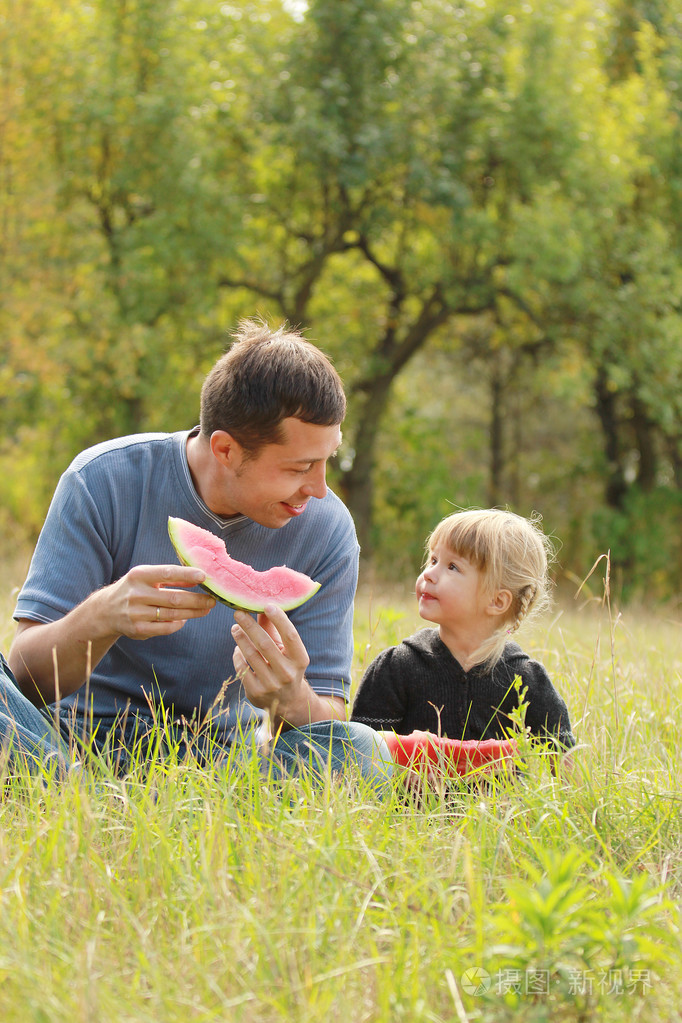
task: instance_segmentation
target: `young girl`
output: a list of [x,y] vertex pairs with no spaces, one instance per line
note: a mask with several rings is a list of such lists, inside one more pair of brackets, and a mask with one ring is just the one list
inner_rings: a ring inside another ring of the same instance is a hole
[[427,562],[415,585],[420,616],[438,627],[422,629],[398,645],[384,651],[368,666],[355,697],[352,718],[378,729],[405,735],[417,730],[456,740],[505,739],[511,728],[510,712],[519,704],[514,678],[520,675],[528,705],[525,722],[533,735],[550,740],[565,750],[575,745],[567,709],[542,664],[529,658],[509,636],[549,602],[548,555],[552,546],[534,521],[502,510],[471,510],[450,515],[439,524],[429,538]]

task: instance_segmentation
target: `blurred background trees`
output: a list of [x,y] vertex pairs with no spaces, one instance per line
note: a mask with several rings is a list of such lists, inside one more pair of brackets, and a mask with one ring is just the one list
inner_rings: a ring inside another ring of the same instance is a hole
[[330,0],[209,3],[204,0],[11,0],[0,18],[0,278],[0,407],[3,534],[36,535],[58,476],[79,449],[116,433],[189,427],[197,420],[199,384],[241,315],[298,324],[333,357],[348,387],[350,411],[333,480],[355,516],[367,567],[387,579],[417,572],[425,533],[453,507],[494,504],[543,513],[546,529],[560,538],[562,570],[581,579],[608,548],[622,593],[662,598],[680,593],[682,488],[682,132],[682,3],[482,0]]

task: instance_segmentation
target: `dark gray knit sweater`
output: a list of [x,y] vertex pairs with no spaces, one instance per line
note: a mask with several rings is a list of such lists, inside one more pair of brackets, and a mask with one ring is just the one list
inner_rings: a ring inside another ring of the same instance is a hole
[[426,730],[453,739],[473,739],[504,738],[510,727],[509,712],[519,704],[513,682],[516,675],[520,676],[527,691],[525,698],[528,703],[526,722],[532,733],[542,738],[555,737],[565,749],[575,745],[566,704],[555,689],[544,667],[527,656],[516,643],[508,642],[501,658],[492,671],[476,666],[466,673],[441,639],[437,629],[426,628],[378,655],[365,672],[354,701],[352,719],[365,723],[377,730],[392,730],[400,734],[408,734],[414,730]]

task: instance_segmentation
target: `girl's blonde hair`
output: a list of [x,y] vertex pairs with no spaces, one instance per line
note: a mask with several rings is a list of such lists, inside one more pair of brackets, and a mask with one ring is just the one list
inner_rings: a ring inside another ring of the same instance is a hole
[[486,590],[491,593],[506,588],[513,594],[509,612],[498,630],[475,651],[471,662],[492,668],[501,656],[507,639],[523,622],[545,610],[551,604],[549,567],[555,556],[551,540],[540,529],[541,516],[535,514],[528,519],[507,510],[486,509],[457,512],[443,519],[428,537],[427,551],[440,544],[472,563],[482,573]]

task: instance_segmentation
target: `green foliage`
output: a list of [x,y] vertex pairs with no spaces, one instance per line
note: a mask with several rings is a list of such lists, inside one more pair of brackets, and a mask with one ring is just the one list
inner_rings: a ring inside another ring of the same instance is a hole
[[[511,879],[506,888],[506,897],[493,912],[493,929],[499,945],[493,945],[491,952],[519,973],[534,970],[539,974],[546,973],[550,988],[559,990],[557,1001],[566,1000],[573,1009],[594,1006],[596,977],[658,968],[665,956],[665,947],[671,945],[672,934],[653,921],[661,909],[660,894],[645,876],[627,880],[606,869],[600,878],[589,856],[571,844],[564,851],[538,849],[539,863],[525,862],[518,864],[524,879]],[[594,982],[581,990],[571,990],[571,980],[582,976]],[[511,1002],[521,1002],[513,991]]]
[[[682,478],[680,305],[681,301],[680,4],[555,1],[537,6],[500,0],[456,6],[443,0],[314,0],[305,9],[270,0],[232,4],[29,0],[11,5],[0,22],[0,248],[0,421],[4,511],[36,533],[59,473],[80,448],[113,434],[193,425],[201,376],[225,346],[236,318],[257,313],[302,325],[335,358],[351,396],[344,457],[334,480],[355,515],[365,555],[387,576],[408,568],[444,504],[507,504],[522,512],[537,508],[562,538],[568,570],[580,575],[603,549],[597,522],[606,517],[642,528],[640,490],[674,507]],[[678,588],[676,531],[657,542],[664,574],[655,591],[667,594]],[[630,590],[651,585],[640,556],[625,560]]]
[[[595,516],[594,533],[598,543],[604,544],[603,550],[610,549],[614,573],[614,582],[624,599],[638,598],[663,602],[678,591],[670,572],[678,572],[682,561],[682,548],[677,528],[682,510],[682,498],[679,493],[660,486],[649,493],[635,488],[629,493],[623,510],[619,512],[603,510]],[[646,529],[641,528],[641,523],[646,523]]]

